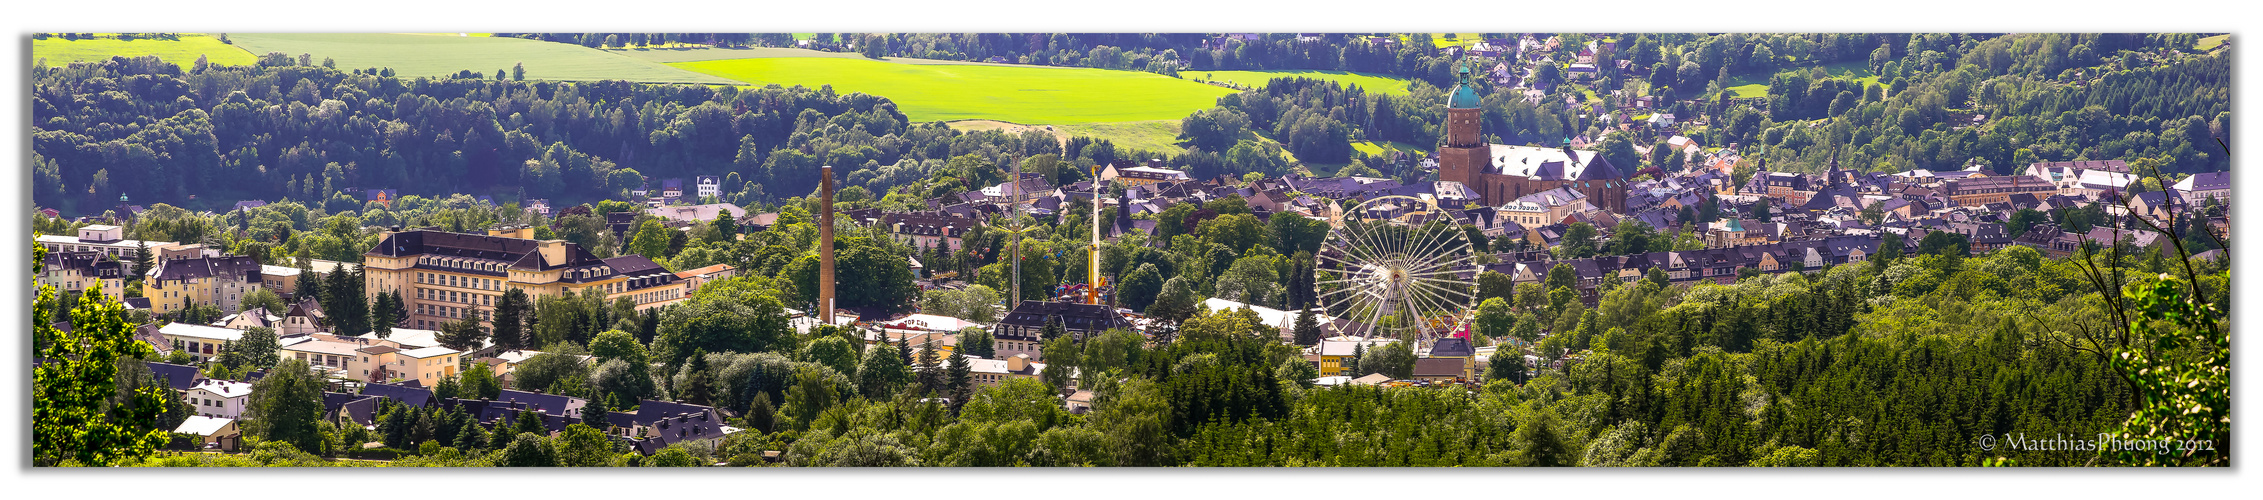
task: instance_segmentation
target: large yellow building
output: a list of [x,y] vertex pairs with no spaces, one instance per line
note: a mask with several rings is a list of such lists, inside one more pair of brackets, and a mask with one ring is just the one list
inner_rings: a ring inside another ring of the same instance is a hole
[[145,277],[143,295],[150,300],[152,312],[159,314],[173,313],[194,305],[210,305],[225,313],[240,311],[241,300],[244,296],[260,286],[263,280],[262,266],[250,256],[229,256],[225,257],[204,257],[158,260],[153,271]]
[[89,251],[85,252],[51,252],[46,255],[44,270],[36,279],[39,283],[55,287],[59,292],[84,291],[99,287],[103,294],[115,302],[122,302],[125,289],[121,262],[103,253]]
[[364,254],[365,290],[372,298],[379,293],[399,291],[408,312],[407,328],[436,329],[446,322],[468,316],[488,320],[505,290],[522,289],[532,298],[577,293],[594,288],[605,294],[609,302],[626,296],[641,310],[683,301],[691,291],[690,283],[643,257],[635,255],[600,259],[575,244],[559,240],[533,240],[531,228],[491,229],[487,235],[455,233],[426,229],[384,232],[376,248]]

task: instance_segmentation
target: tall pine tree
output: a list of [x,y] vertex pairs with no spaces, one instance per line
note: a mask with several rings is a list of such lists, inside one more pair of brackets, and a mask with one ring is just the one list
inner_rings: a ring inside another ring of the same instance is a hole
[[921,394],[932,394],[943,390],[943,374],[940,369],[938,353],[935,349],[932,341],[923,342],[916,359],[918,383]]
[[952,359],[946,371],[945,382],[951,409],[955,414],[973,392],[973,385],[969,358],[963,352],[953,351]]
[[503,293],[495,308],[492,321],[492,337],[497,351],[517,350],[527,348],[529,328],[527,322],[532,305],[528,295],[523,290],[514,288]]

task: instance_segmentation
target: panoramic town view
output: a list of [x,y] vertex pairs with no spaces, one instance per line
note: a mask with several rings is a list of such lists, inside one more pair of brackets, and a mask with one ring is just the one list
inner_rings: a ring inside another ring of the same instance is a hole
[[31,465],[46,467],[1444,467],[2223,467],[2231,465],[2230,291],[2232,36],[2224,33],[1274,33],[31,33],[28,106],[32,305]]

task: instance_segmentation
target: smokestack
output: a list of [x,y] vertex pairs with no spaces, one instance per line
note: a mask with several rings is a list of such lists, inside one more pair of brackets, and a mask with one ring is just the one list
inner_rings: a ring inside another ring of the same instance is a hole
[[821,169],[821,213],[819,217],[819,245],[820,263],[817,307],[823,324],[834,324],[835,272],[834,231],[834,196],[832,167],[824,165]]

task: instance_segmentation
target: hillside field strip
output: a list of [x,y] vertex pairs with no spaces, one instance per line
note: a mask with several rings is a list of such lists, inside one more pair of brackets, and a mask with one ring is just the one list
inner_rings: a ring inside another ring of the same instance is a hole
[[256,57],[240,47],[223,43],[210,35],[184,33],[176,40],[140,39],[125,42],[114,38],[102,38],[72,41],[53,36],[31,42],[33,60],[44,58],[49,66],[61,66],[74,61],[103,61],[115,56],[135,57],[152,55],[186,69],[193,67],[195,61],[201,54],[211,64],[234,65],[247,65],[256,63]]
[[1150,73],[1083,68],[1034,67],[1003,65],[954,65],[904,64],[855,58],[789,57],[680,62],[668,66],[758,85],[809,86],[831,85],[836,92],[859,92],[888,97],[912,120],[921,122],[984,119],[1026,124],[1067,124],[1178,120],[1197,110],[1214,106],[1216,99],[1234,90]]
[[229,34],[233,42],[252,54],[279,52],[290,55],[311,54],[313,60],[334,59],[338,68],[391,68],[403,77],[452,75],[465,69],[491,76],[498,70],[507,70],[515,64],[524,64],[528,80],[564,80],[575,81],[620,80],[654,83],[742,84],[736,80],[675,69],[664,64],[577,45],[515,38],[376,33],[296,33],[262,34]]
[[[672,63],[761,58],[832,58],[862,60],[869,60],[856,52],[838,52],[796,48],[749,47],[741,48],[722,48],[692,45],[665,47],[634,47],[618,49],[602,49],[609,52],[660,63]],[[977,65],[1019,67],[1027,66],[970,61],[960,61],[889,57],[881,60],[887,62],[920,65]]]
[[1181,71],[1180,76],[1191,80],[1234,83],[1248,88],[1263,88],[1272,78],[1299,77],[1329,81],[1351,86],[1357,86],[1369,92],[1393,95],[1407,95],[1410,80],[1399,77],[1338,71],[1296,70],[1263,70],[1259,71]]

